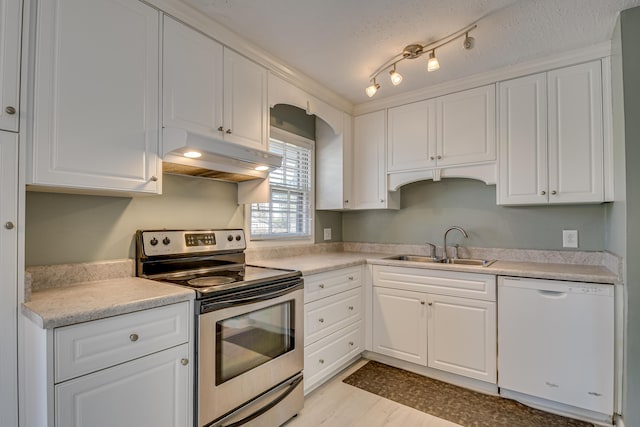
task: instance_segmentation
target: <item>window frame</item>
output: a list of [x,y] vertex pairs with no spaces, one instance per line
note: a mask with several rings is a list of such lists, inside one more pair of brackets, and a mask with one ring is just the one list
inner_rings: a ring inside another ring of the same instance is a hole
[[[310,149],[310,176],[311,188],[309,194],[309,204],[310,236],[289,236],[285,235],[260,237],[253,237],[251,231],[251,204],[246,204],[244,211],[244,221],[247,238],[247,247],[277,246],[311,244],[315,242],[315,145],[315,141],[285,130],[272,126],[270,126],[269,140],[274,139],[280,140],[287,143],[304,147]],[[271,190],[269,187],[269,194],[271,198]]]

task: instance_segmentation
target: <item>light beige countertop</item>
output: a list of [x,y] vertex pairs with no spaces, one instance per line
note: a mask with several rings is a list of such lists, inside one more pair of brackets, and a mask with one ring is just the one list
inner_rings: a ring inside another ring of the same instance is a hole
[[479,273],[508,276],[601,283],[614,284],[618,282],[618,276],[606,267],[601,265],[567,264],[543,262],[508,261],[498,261],[487,267],[415,262],[383,259],[393,255],[388,253],[346,252],[328,252],[330,253],[311,254],[262,260],[251,262],[251,264],[265,267],[297,269],[306,275],[368,263],[371,264],[396,266]]
[[78,283],[67,286],[33,291],[31,297],[31,301],[22,304],[22,313],[40,327],[48,329],[94,320],[194,299],[196,294],[193,290],[145,279],[133,277],[129,277]]

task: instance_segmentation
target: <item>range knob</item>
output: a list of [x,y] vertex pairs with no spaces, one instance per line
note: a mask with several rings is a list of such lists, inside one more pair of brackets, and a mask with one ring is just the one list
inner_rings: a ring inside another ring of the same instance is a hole
[[235,238],[236,241],[240,241],[242,237],[240,236],[242,235],[236,235]]
[[231,242],[233,241],[233,237],[232,235],[228,235],[227,239],[230,243]]
[[168,237],[164,237],[164,239],[162,241],[164,245],[168,245],[171,241]]
[[156,246],[158,244],[158,240],[154,237],[150,240],[150,244],[153,246]]

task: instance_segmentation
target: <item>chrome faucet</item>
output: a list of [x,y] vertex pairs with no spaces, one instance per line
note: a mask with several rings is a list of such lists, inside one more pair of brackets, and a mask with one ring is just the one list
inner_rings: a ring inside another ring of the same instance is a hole
[[[456,226],[452,226],[445,231],[444,236],[444,246],[443,251],[444,251],[443,255],[443,259],[447,259],[448,258],[447,253],[447,234],[451,231],[453,230],[457,230],[462,233],[462,234],[465,238],[469,237],[467,233],[462,227]],[[457,257],[457,249],[456,251],[456,259]]]

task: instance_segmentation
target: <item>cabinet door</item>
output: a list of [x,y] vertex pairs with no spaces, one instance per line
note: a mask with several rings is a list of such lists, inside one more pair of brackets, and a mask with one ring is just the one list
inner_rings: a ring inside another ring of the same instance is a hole
[[387,168],[388,172],[436,167],[436,158],[435,101],[427,100],[388,109],[388,145]]
[[[18,187],[17,178],[18,168],[18,134],[0,131],[0,271],[0,343],[0,386],[0,425],[10,427],[17,427],[18,423],[17,410],[17,395],[18,391],[17,376],[17,299],[17,228],[16,230]],[[10,222],[14,227],[6,226]]]
[[378,287],[373,288],[373,351],[421,365],[427,366],[427,343],[426,294],[416,292]]
[[188,345],[185,344],[120,365],[56,385],[55,390],[55,426],[60,427],[139,427],[143,426],[166,427],[184,427],[189,425],[191,408],[189,404],[189,386]]
[[428,300],[429,313],[428,318],[428,366],[434,368],[477,379],[493,383],[497,382],[496,359],[496,303],[492,302],[436,295],[429,295]]
[[224,137],[227,141],[255,148],[265,149],[267,145],[269,114],[267,96],[267,70],[259,65],[225,47],[224,52],[224,124],[225,130]]
[[548,202],[547,161],[547,116],[546,73],[542,73],[499,83],[499,139],[500,143],[499,156],[498,204],[506,205],[529,204],[544,204]]
[[495,115],[495,84],[472,89],[437,98],[437,121],[438,125],[437,146],[437,166],[446,166],[496,160]]
[[549,130],[548,135],[549,157],[549,203],[604,202],[603,162],[604,150],[601,62],[592,62],[555,70],[548,73]]
[[19,103],[20,48],[20,41],[22,0],[0,0],[0,129],[18,132]]
[[158,174],[159,170],[158,148],[159,134],[159,12],[142,2],[118,0],[45,0],[38,3],[35,69],[34,118],[29,184],[102,191],[159,192]]
[[382,110],[355,117],[354,121],[353,174],[353,196],[355,209],[372,209],[383,208],[387,205],[386,194],[385,151],[386,119],[386,112]]
[[223,134],[218,128],[223,126],[222,106],[223,102],[223,49],[222,45],[191,28],[165,15],[164,19],[163,60],[163,126],[174,127],[213,137],[221,138]]

